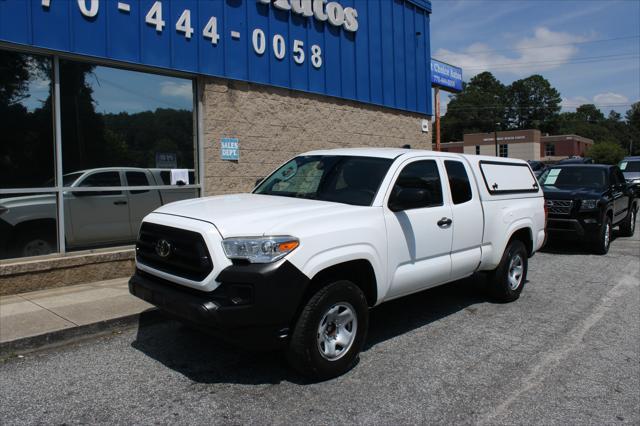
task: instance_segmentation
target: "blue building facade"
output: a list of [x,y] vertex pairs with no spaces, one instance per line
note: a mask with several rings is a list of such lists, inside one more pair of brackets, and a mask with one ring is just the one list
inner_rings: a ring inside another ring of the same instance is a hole
[[352,100],[432,116],[429,23],[431,4],[426,0],[102,0],[2,0],[0,4],[0,42],[122,63],[251,82]]

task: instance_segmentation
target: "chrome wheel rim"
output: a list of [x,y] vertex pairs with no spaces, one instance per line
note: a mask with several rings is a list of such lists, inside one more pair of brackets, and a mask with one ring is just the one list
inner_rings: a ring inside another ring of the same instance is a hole
[[512,290],[516,290],[521,284],[523,276],[524,270],[524,263],[523,259],[521,255],[517,254],[511,260],[509,266],[508,278],[509,284],[509,288]]
[[610,224],[607,222],[605,230],[604,241],[604,247],[605,249],[609,247],[610,239],[610,230],[611,232]]
[[330,361],[335,361],[343,357],[349,350],[354,343],[358,325],[355,310],[349,303],[341,302],[331,306],[323,315],[318,327],[317,338],[318,350],[322,357]]

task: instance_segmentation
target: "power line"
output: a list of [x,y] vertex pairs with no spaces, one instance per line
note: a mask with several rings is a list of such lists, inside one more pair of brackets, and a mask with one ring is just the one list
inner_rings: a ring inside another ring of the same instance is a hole
[[521,67],[527,65],[534,65],[541,64],[556,65],[578,63],[585,63],[600,62],[618,60],[638,58],[640,55],[633,53],[626,53],[624,54],[606,55],[576,58],[569,60],[534,61],[517,63],[509,63],[487,64],[486,66],[478,67],[469,67],[463,69],[470,70],[475,70],[488,69]]
[[630,39],[640,38],[640,35],[636,35],[632,36],[628,36],[605,39],[601,39],[586,41],[568,43],[556,44],[545,45],[541,46],[529,47],[518,48],[500,49],[492,49],[473,51],[463,52],[467,55],[472,55],[495,52],[520,51],[525,50],[546,48],[553,47],[570,46],[574,45],[596,43],[621,40]]

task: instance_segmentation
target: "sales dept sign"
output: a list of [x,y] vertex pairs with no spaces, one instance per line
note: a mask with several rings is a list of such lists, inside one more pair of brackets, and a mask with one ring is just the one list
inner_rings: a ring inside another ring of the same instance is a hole
[[239,161],[239,140],[236,138],[221,138],[221,159],[229,161]]

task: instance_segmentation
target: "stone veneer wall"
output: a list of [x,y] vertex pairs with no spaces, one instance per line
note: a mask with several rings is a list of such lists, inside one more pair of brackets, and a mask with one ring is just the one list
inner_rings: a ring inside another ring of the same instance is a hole
[[[284,89],[241,82],[208,78],[203,80],[204,84],[203,98],[204,152],[205,159],[204,190],[205,195],[212,195],[250,191],[254,186],[256,179],[265,176],[291,157],[309,150],[354,147],[401,147],[408,143],[414,148],[431,149],[431,133],[422,133],[421,120],[430,117],[355,102]],[[220,161],[220,140],[225,137],[239,138],[240,158],[238,162]]]
[[77,284],[131,276],[134,271],[134,249],[119,249],[111,251],[102,250],[96,253],[78,253],[65,256],[37,258],[26,260],[0,261],[0,296],[51,288],[62,287]]

